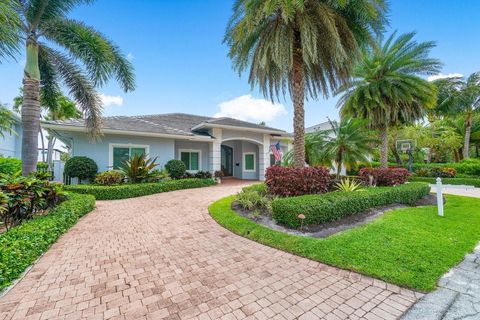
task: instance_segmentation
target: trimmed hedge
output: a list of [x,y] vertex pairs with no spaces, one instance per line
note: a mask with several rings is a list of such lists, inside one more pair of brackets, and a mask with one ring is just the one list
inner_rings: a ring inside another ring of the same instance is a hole
[[14,158],[0,157],[0,173],[7,174],[12,174],[16,173],[22,169],[22,164],[21,160]]
[[156,183],[127,184],[110,186],[90,185],[73,185],[65,186],[65,190],[78,193],[92,195],[98,200],[112,200],[132,198],[170,191],[211,186],[217,183],[212,179],[182,179],[180,180],[173,180]]
[[[443,184],[458,185],[465,185],[477,187],[480,187],[480,178],[441,178]],[[433,184],[437,183],[436,182],[436,178],[430,177],[421,177],[413,176],[409,178],[409,181],[416,182],[423,182]]]
[[0,290],[8,286],[24,272],[26,268],[32,264],[43,253],[64,233],[77,222],[79,218],[93,210],[95,206],[95,200],[93,196],[71,194],[68,199],[49,211],[47,215],[38,217],[28,221],[4,233],[0,234]]
[[368,209],[378,206],[398,203],[401,204],[413,205],[416,201],[430,193],[430,188],[428,184],[422,183],[410,183],[394,187],[378,187],[365,189],[364,191],[348,192],[332,192],[321,195],[309,195],[294,197],[273,199],[272,204],[273,218],[279,223],[295,229],[301,226],[301,222],[297,215],[305,214],[304,225],[316,225],[340,219],[346,216],[363,212]]
[[[457,174],[461,174],[471,176],[480,176],[480,160],[474,159],[466,159],[468,160],[463,160],[457,163],[413,163],[412,169],[415,172],[421,169],[442,168],[446,167],[447,168],[451,168],[455,169]],[[376,167],[380,166],[380,162],[371,162],[371,167]],[[389,166],[394,167],[399,166],[395,163],[389,163]],[[403,167],[407,168],[408,164],[404,163]],[[361,167],[366,166],[365,164],[362,164]]]

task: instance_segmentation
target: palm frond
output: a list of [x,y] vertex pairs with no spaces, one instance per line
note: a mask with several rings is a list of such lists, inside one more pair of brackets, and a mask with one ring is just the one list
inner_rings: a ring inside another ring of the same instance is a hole
[[0,3],[0,64],[3,57],[15,58],[15,55],[19,53],[20,37],[21,25],[21,21],[19,16],[17,12],[19,8],[20,4],[15,0],[2,0]]
[[101,122],[102,104],[99,96],[90,80],[76,64],[74,60],[58,51],[44,46],[40,46],[41,55],[54,67],[56,72],[68,89],[70,94],[76,101],[83,112],[87,128],[92,138],[98,138],[101,134]]
[[95,86],[104,86],[108,80],[113,77],[119,82],[124,91],[132,91],[135,87],[135,79],[133,71],[133,66],[121,52],[120,49],[100,33],[92,28],[87,26],[81,22],[69,19],[59,18],[47,21],[41,25],[41,30],[44,34],[46,38],[54,42],[64,48],[75,58],[83,62],[88,72],[89,77],[93,80]]
[[75,7],[81,4],[89,4],[94,2],[94,0],[29,0],[26,4],[26,18],[28,21],[32,30],[36,29],[40,24],[50,20],[65,16],[69,12]]

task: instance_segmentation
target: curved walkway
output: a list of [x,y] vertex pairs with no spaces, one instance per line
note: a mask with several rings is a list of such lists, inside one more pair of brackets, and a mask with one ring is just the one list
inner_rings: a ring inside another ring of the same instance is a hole
[[233,234],[216,224],[208,215],[207,207],[212,201],[239,191],[243,183],[237,182],[207,188],[178,191],[125,200],[98,202],[97,209],[85,217],[55,244],[17,285],[0,300],[0,319],[217,319],[396,319],[417,300],[418,294],[380,281],[331,267],[264,246]]

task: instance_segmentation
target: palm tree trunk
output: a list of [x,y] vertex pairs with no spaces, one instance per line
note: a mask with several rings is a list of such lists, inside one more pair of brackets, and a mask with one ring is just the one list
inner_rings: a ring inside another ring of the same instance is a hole
[[38,155],[38,137],[40,126],[40,99],[39,95],[40,85],[40,73],[38,63],[38,44],[29,39],[27,42],[27,48],[26,63],[23,84],[23,91],[24,95],[23,104],[21,111],[22,126],[23,130],[22,145],[22,174],[27,175],[32,172],[36,171]]
[[468,111],[466,116],[465,123],[465,133],[463,153],[463,158],[465,159],[469,158],[470,137],[471,135],[472,117],[472,113],[469,111]]
[[304,90],[303,59],[300,38],[297,34],[297,39],[294,44],[293,65],[291,79],[291,91],[294,108],[294,119],[293,123],[294,131],[294,168],[301,168],[305,166],[305,136],[304,113],[305,115],[304,106]]
[[383,168],[388,168],[388,130],[387,126],[380,129],[381,148],[380,153],[380,167]]

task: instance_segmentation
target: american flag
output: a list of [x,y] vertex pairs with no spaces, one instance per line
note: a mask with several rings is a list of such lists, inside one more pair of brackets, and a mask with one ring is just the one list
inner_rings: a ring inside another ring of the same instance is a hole
[[271,146],[271,150],[273,155],[274,155],[275,161],[280,161],[282,156],[281,153],[280,143],[278,141],[276,144]]

